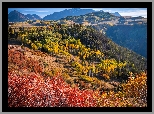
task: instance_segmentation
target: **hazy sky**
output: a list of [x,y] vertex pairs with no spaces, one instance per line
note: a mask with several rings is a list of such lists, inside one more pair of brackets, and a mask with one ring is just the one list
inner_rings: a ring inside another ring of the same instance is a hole
[[[142,16],[146,18],[147,18],[147,8],[80,8],[83,9],[92,9],[96,11],[102,10],[106,12],[114,13],[115,12],[120,12],[118,13],[122,16],[134,16],[132,17],[137,16]],[[8,14],[9,13],[14,10],[16,10],[24,14],[36,14],[43,18],[44,16],[52,14],[52,13],[61,11],[67,9],[72,9],[70,8],[9,8],[8,10]]]

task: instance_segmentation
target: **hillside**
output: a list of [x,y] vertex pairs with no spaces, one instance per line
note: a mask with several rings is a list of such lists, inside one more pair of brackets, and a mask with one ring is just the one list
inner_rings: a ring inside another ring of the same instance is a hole
[[[25,43],[29,41],[28,45],[32,43],[34,43],[33,45],[34,49],[38,49],[46,51],[51,53],[53,49],[48,49],[44,43],[47,42],[50,44],[51,41],[53,44],[50,48],[54,46],[54,45],[60,47],[60,45],[62,49],[68,44],[65,44],[70,42],[72,46],[69,46],[70,48],[67,53],[74,54],[72,55],[78,56],[85,64],[85,59],[90,65],[94,62],[100,62],[105,59],[114,59],[118,62],[125,62],[128,64],[123,68],[119,70],[124,72],[121,74],[117,74],[121,76],[121,79],[123,75],[126,79],[128,71],[130,71],[134,73],[138,73],[142,71],[147,69],[147,59],[126,48],[120,46],[115,43],[104,35],[98,31],[97,31],[91,27],[82,26],[80,25],[75,24],[72,26],[60,25],[56,25],[50,26],[51,28],[46,27],[38,29],[35,27],[32,31],[36,34],[27,34],[25,38],[27,39],[22,39]],[[95,54],[98,50],[102,53],[98,58]],[[79,48],[81,52],[81,49],[87,50],[87,53],[79,52]],[[81,45],[80,42],[82,43],[83,47],[76,46],[78,47],[76,50],[75,46],[76,47],[75,45]],[[50,39],[54,36],[55,38],[55,35],[60,38],[52,39]],[[27,33],[19,33],[20,35],[21,36]],[[40,48],[36,47],[36,45],[41,46]],[[58,44],[54,44],[55,40]],[[42,38],[37,36],[37,35],[42,36]],[[39,32],[35,31],[39,30]],[[116,70],[119,72],[117,68]],[[37,40],[37,42],[34,41]],[[10,31],[11,33],[11,28]],[[88,55],[91,54],[93,55]]]
[[[147,28],[146,19],[142,17],[133,17],[128,19],[120,16],[121,15],[116,15],[116,16],[112,13],[110,13],[102,11],[97,11],[99,12],[94,12],[83,15],[77,16],[67,16],[66,18],[62,18],[61,21],[67,23],[67,21],[71,20],[73,22],[81,24],[88,26],[92,26],[95,29],[106,35],[109,38],[119,45],[133,51],[138,54],[146,58],[147,56]],[[115,12],[115,14],[118,14],[118,12]]]
[[[138,106],[142,107],[146,107],[146,88],[145,81],[146,77],[144,73],[139,74],[140,77],[135,79],[137,84],[130,80],[125,84],[121,84],[115,81],[107,82],[103,80],[99,80],[94,77],[88,77],[84,76],[74,77],[66,73],[70,72],[70,68],[66,68],[67,64],[69,64],[65,58],[67,58],[66,55],[58,55],[55,59],[55,57],[47,54],[40,51],[35,51],[26,47],[22,47],[18,45],[8,45],[8,106],[11,107],[41,107],[39,106],[48,107],[79,107],[116,107],[138,107]],[[139,88],[137,92],[135,89],[135,95],[133,90],[128,87],[132,86],[131,87],[135,86]],[[123,88],[123,90],[116,88],[121,85]],[[16,97],[18,102],[19,103],[14,103]],[[113,89],[118,90],[118,92],[114,92]],[[108,100],[109,104],[103,102]],[[65,96],[62,97],[58,96],[61,94]],[[47,97],[45,101],[41,99]],[[28,99],[37,99],[38,100],[30,100]],[[73,55],[72,58],[76,58]],[[22,86],[16,86],[20,84]],[[43,102],[40,105],[39,102]],[[122,100],[125,99],[125,102]],[[137,99],[133,98],[136,97]],[[21,97],[22,94],[22,99]]]
[[[128,68],[129,66],[129,71],[130,69],[132,70],[136,69],[136,71],[138,71],[142,69],[146,69],[146,58],[143,57],[134,52],[129,50],[129,49],[122,47],[115,43],[110,39],[98,31],[97,31],[91,27],[83,28],[85,27],[75,27],[67,29],[69,31],[66,31],[67,35],[70,35],[76,38],[76,39],[80,39],[81,42],[88,47],[94,49],[99,50],[105,54],[105,58],[116,58],[114,59],[122,61],[126,61],[130,62]],[[133,68],[132,65],[133,63],[138,68]]]
[[[26,27],[18,29],[18,31],[14,30],[18,28],[8,27],[8,37],[9,41],[8,50],[8,80],[9,106],[36,107],[41,106],[50,107],[54,106],[67,107],[91,107],[89,106],[96,107],[126,107],[130,106],[135,107],[139,106],[143,107],[147,106],[147,101],[146,97],[147,87],[146,83],[147,75],[143,70],[146,70],[147,64],[146,59],[139,55],[125,48],[118,45],[111,40],[100,32],[88,26],[84,26],[80,24],[74,24],[70,25],[64,24],[58,24],[54,23],[56,24],[45,26],[40,26]],[[15,102],[15,97],[18,98],[18,103]],[[109,103],[104,103],[107,99]],[[28,99],[33,99],[33,102]],[[16,45],[18,41],[19,45]],[[17,85],[23,85],[21,86],[15,86]],[[23,97],[21,100],[21,95]]]
[[115,26],[114,26],[107,28],[106,33],[106,35],[112,39],[113,41],[122,46],[132,50],[137,53],[145,57],[146,59],[147,57],[147,25],[132,25],[134,26],[122,25],[117,26],[119,25]]
[[100,31],[104,30],[103,31],[107,37],[108,36],[111,39],[116,43],[119,45],[127,48],[146,58],[147,58],[147,25],[141,24],[135,24],[133,25],[116,25],[112,26],[106,25],[97,25],[93,26],[93,28],[98,30]]

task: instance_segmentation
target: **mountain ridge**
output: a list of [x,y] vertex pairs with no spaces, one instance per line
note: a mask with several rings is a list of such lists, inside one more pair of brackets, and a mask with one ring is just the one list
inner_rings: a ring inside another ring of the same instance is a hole
[[29,14],[25,15],[27,17],[31,20],[39,20],[43,19],[39,16],[35,14]]
[[21,13],[16,10],[13,10],[15,11],[11,11],[8,15],[8,18],[9,22],[22,22],[28,20],[38,20],[43,19],[41,17],[35,14],[31,14],[33,15],[29,14],[25,15]]
[[57,20],[61,18],[63,18],[69,16],[77,16],[87,14],[85,13],[95,12],[95,10],[89,9],[83,9],[77,8],[73,8],[71,9],[66,9],[62,11],[58,12],[54,12],[53,14],[48,15],[43,18],[43,20]]
[[119,17],[122,16],[117,12],[113,13],[110,14],[112,14]]
[[28,20],[28,19],[33,20],[56,20],[69,16],[75,16],[84,15],[88,13],[95,12],[95,10],[89,9],[71,8],[73,9],[66,9],[62,11],[58,12],[55,12],[51,14],[47,15],[46,16],[42,18],[39,16],[35,14],[27,14],[25,15],[20,12],[16,10],[10,12],[8,15],[9,22],[18,22],[18,21],[20,22]]

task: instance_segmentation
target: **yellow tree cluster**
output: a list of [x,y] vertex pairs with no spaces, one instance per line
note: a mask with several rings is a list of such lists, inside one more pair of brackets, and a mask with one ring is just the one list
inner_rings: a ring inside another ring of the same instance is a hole
[[114,70],[118,68],[120,69],[124,67],[125,65],[126,67],[126,62],[122,63],[124,62],[118,62],[114,59],[104,59],[106,60],[102,60],[100,64],[97,66],[99,72],[100,71],[104,73],[101,75],[109,79],[109,76],[114,75],[112,74],[116,71]]

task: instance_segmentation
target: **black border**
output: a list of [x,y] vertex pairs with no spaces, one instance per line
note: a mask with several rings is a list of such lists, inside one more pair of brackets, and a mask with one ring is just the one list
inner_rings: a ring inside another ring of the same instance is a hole
[[[2,50],[2,56],[3,60],[2,65],[3,70],[2,77],[2,112],[152,112],[152,49],[152,2],[2,2]],[[89,108],[77,108],[73,107],[67,108],[60,107],[46,108],[9,108],[7,102],[8,104],[7,91],[8,82],[7,77],[7,70],[8,68],[6,62],[7,64],[8,49],[7,33],[8,27],[8,8],[74,8],[72,7],[76,8],[80,7],[81,8],[127,8],[147,8],[147,21],[148,19],[147,26],[147,43],[148,41],[147,50],[147,68],[148,78],[147,82],[148,88],[148,98],[147,96],[148,103],[148,107],[142,108],[137,107],[133,108],[131,107],[121,108],[123,107],[117,108],[104,107],[96,108],[93,107]]]

